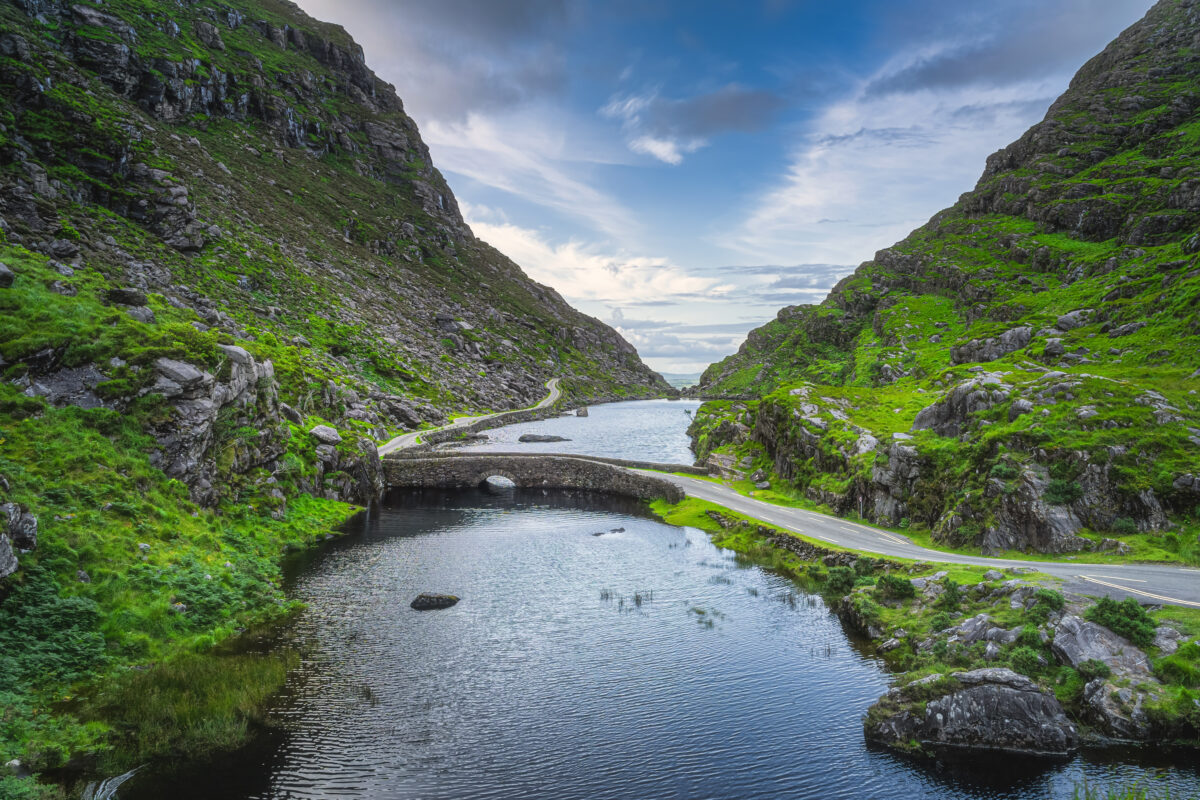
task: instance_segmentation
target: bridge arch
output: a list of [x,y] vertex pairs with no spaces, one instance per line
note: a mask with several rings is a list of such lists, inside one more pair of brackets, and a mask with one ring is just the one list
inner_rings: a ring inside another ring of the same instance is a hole
[[672,502],[683,500],[683,491],[668,481],[612,464],[590,460],[585,457],[543,454],[426,453],[416,456],[390,456],[384,459],[385,477],[389,488],[477,488],[493,476],[505,477],[521,488],[588,490],[631,496],[641,500],[666,499]]

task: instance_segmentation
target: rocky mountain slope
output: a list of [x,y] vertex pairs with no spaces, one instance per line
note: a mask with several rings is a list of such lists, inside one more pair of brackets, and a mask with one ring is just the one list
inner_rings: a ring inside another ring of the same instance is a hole
[[[376,443],[460,412],[519,408],[538,401],[555,375],[568,400],[654,396],[673,392],[614,330],[570,306],[472,233],[395,91],[367,68],[363,52],[342,29],[315,21],[285,0],[206,2],[4,0],[0,8],[0,555],[0,706],[28,711],[45,706],[24,693],[95,678],[118,665],[164,658],[182,641],[218,641],[276,603],[279,551],[310,542],[382,487]],[[61,721],[43,716],[46,727],[0,719],[0,764],[19,754],[37,766],[70,755]]]
[[1163,0],[1083,68],[1043,119],[1018,141],[992,156],[974,191],[840,282],[821,305],[785,307],[774,321],[752,332],[739,352],[705,371],[698,392],[723,401],[706,404],[693,429],[699,451],[738,471],[760,467],[817,502],[894,526],[930,529],[936,542],[994,552],[1016,549],[1058,553],[1097,548],[1134,551],[1147,557],[1199,557],[1200,453],[1200,102],[1200,5],[1194,0]]

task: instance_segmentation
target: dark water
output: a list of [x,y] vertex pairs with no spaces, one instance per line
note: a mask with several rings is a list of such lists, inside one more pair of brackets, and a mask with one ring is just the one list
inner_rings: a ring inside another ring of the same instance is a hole
[[[786,579],[739,563],[699,531],[666,526],[602,496],[473,493],[403,495],[360,519],[351,534],[293,569],[290,592],[310,605],[289,634],[307,653],[271,716],[278,728],[241,752],[211,762],[138,775],[122,798],[424,798],[629,798],[1069,798],[1084,777],[1093,785],[1139,780],[1183,798],[1200,794],[1197,769],[1162,766],[1091,754],[1050,766],[1020,760],[939,771],[864,745],[859,719],[888,683],[877,661],[857,649],[819,599],[807,596]],[[420,613],[408,604],[421,591],[450,592],[464,598],[451,610]]]
[[[701,402],[692,400],[647,400],[605,404],[589,407],[589,417],[566,416],[485,431],[490,441],[468,445],[464,449],[474,451],[539,452],[562,452],[668,463],[691,464],[694,460],[686,430],[690,420],[689,412],[693,414]],[[518,443],[518,437],[528,433],[564,436],[572,441],[552,443]]]

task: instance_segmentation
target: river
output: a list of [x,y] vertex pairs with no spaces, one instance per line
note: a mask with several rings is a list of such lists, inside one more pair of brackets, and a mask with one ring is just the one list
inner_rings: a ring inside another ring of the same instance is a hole
[[[889,685],[881,664],[847,635],[819,598],[712,545],[703,532],[660,524],[631,502],[607,497],[493,489],[451,493],[395,493],[351,525],[348,534],[290,565],[288,592],[309,606],[284,636],[305,655],[270,713],[275,726],[242,750],[213,760],[146,770],[123,788],[121,798],[355,798],[447,800],[461,798],[967,798],[1070,798],[1077,783],[1147,782],[1176,798],[1200,795],[1200,773],[1146,753],[1086,752],[1066,763],[1046,764],[1020,759],[951,768],[933,768],[864,744],[861,714]],[[654,402],[595,407],[589,417],[533,423],[542,432],[569,431],[574,441],[559,448],[645,459],[625,424],[644,412],[656,419],[653,436],[676,442],[687,422],[683,404]],[[421,591],[452,592],[463,600],[450,610],[421,613],[408,604]],[[685,449],[658,459],[691,461]],[[673,413],[672,432],[660,430]]]

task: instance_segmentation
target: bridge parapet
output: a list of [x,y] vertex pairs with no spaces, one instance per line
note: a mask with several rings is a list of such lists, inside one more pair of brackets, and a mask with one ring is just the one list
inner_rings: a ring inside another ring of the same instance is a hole
[[382,460],[388,487],[437,488],[469,488],[479,486],[491,476],[502,476],[521,488],[565,489],[599,491],[629,496],[642,500],[664,499],[673,503],[682,501],[685,495],[679,487],[663,479],[634,472],[621,466],[585,457],[553,454],[525,454],[424,453],[413,455],[390,455]]

